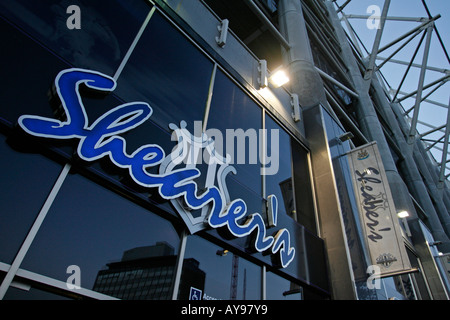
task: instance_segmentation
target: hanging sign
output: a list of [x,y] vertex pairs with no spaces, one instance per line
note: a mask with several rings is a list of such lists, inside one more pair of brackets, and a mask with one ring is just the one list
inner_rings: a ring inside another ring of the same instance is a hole
[[379,277],[387,276],[398,273],[405,272],[411,268],[404,244],[390,188],[376,142],[373,142],[352,150],[347,154],[350,167],[354,190],[363,227],[364,236],[371,260],[372,265],[376,265],[380,268]]
[[[92,122],[89,121],[79,90],[81,83],[93,90],[111,92],[117,85],[113,78],[95,71],[74,68],[61,71],[55,79],[55,89],[61,101],[66,117],[65,121],[33,115],[22,115],[17,122],[29,135],[55,139],[79,139],[77,153],[84,161],[94,161],[107,156],[118,167],[127,169],[134,182],[147,188],[158,188],[160,196],[172,202],[191,233],[204,229],[206,224],[213,228],[225,227],[234,237],[243,237],[254,234],[254,250],[261,252],[278,253],[280,267],[286,267],[294,260],[295,250],[291,245],[289,231],[284,228],[269,236],[264,221],[260,213],[249,214],[243,223],[239,222],[247,214],[247,205],[243,199],[230,199],[226,185],[225,178],[228,173],[236,171],[227,160],[217,156],[214,150],[214,142],[205,135],[200,138],[192,136],[186,129],[186,124],[183,120],[178,128],[174,123],[169,126],[178,137],[178,144],[166,158],[164,150],[157,144],[144,144],[131,154],[126,153],[126,140],[118,135],[134,129],[149,119],[153,111],[149,104],[142,102],[135,102],[123,104],[112,109]],[[183,167],[179,166],[185,158],[198,154],[202,149],[207,149],[214,161],[209,160],[206,189],[199,193],[196,179],[202,174],[195,166],[195,161]],[[277,223],[277,197],[270,196],[268,202],[269,210],[272,214],[273,226]],[[202,209],[202,219],[194,218],[189,211]],[[151,173],[146,169],[159,166],[159,174]]]

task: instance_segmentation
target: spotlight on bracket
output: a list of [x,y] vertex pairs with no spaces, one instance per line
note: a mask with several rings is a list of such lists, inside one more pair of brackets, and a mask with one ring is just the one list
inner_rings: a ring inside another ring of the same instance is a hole
[[276,88],[280,87],[289,82],[289,77],[287,73],[284,69],[280,68],[278,68],[272,73],[271,74],[269,78],[269,82]]
[[258,73],[257,82],[259,86],[259,89],[263,89],[267,87],[268,85],[268,78],[267,61],[265,60],[259,60],[258,69]]

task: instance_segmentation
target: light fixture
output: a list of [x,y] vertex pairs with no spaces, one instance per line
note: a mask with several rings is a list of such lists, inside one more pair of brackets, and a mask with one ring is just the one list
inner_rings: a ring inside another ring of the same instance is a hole
[[282,69],[277,69],[270,75],[269,80],[269,82],[276,88],[280,87],[289,82],[289,77],[286,71]]
[[405,210],[398,212],[397,214],[399,218],[405,218],[409,216],[409,213]]

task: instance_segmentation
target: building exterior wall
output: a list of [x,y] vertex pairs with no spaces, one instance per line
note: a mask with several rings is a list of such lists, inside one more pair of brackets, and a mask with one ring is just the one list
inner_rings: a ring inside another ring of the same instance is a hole
[[[0,71],[2,85],[0,110],[2,207],[0,230],[0,298],[5,299],[209,299],[240,300],[357,299],[448,299],[448,290],[428,246],[429,238],[441,234],[445,246],[445,231],[432,229],[439,227],[437,215],[424,217],[415,211],[410,221],[402,220],[405,246],[414,271],[376,280],[381,286],[369,289],[368,256],[345,156],[353,148],[374,140],[380,145],[391,183],[399,183],[406,194],[411,185],[398,168],[374,108],[379,105],[365,93],[373,107],[370,118],[378,128],[374,135],[372,125],[363,125],[368,118],[362,115],[357,126],[341,105],[363,107],[362,93],[357,83],[357,71],[348,66],[355,62],[336,53],[330,58],[324,50],[314,19],[325,19],[326,32],[337,28],[333,8],[328,1],[159,1],[34,1],[22,0],[0,4],[0,37],[5,45],[0,54],[6,63]],[[261,81],[265,60],[271,71],[281,64],[290,70],[291,83],[278,88]],[[205,135],[214,138],[215,154],[201,141],[200,158],[175,162],[179,146],[189,154]],[[356,91],[358,98],[322,79],[318,66]],[[100,78],[115,84],[112,90],[101,92],[95,80],[64,81],[71,76]],[[26,123],[53,122],[47,132],[62,132],[42,134]],[[337,51],[345,53],[344,43],[335,29]],[[340,142],[339,138],[350,130],[356,139]],[[416,200],[403,193],[411,211]],[[300,118],[295,117],[295,99],[299,98]],[[147,110],[151,110],[145,120],[131,126]],[[81,15],[78,28],[74,15],[79,8]],[[169,176],[180,179],[169,188]],[[158,150],[163,152],[159,162],[153,161]],[[396,197],[396,206],[403,202],[401,195]],[[228,152],[231,163],[222,160]],[[127,108],[139,111],[119,113]],[[220,203],[223,210],[214,215]]]

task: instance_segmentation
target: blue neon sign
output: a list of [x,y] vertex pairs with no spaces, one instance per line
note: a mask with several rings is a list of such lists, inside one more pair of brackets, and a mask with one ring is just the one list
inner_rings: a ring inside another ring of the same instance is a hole
[[[116,81],[109,76],[90,70],[72,68],[60,72],[55,80],[56,91],[60,99],[67,118],[65,121],[32,115],[22,115],[17,122],[30,135],[47,138],[60,139],[79,139],[77,150],[79,156],[86,161],[93,161],[107,156],[117,166],[128,170],[131,177],[139,185],[150,188],[157,188],[162,197],[169,200],[180,199],[192,210],[209,207],[207,222],[211,228],[226,227],[231,234],[237,237],[243,237],[255,233],[254,247],[259,252],[279,253],[280,263],[283,268],[287,267],[295,257],[295,249],[291,246],[289,230],[281,229],[273,235],[267,235],[267,230],[262,216],[257,213],[250,214],[243,224],[237,222],[247,214],[247,207],[245,201],[241,199],[230,200],[224,181],[217,187],[213,185],[207,187],[205,191],[198,195],[198,186],[195,180],[201,173],[196,167],[177,168],[170,165],[163,149],[157,144],[147,144],[140,147],[131,154],[126,153],[126,139],[117,135],[136,128],[150,118],[153,111],[149,104],[142,102],[133,102],[120,105],[107,112],[90,124],[79,91],[81,83],[96,91],[111,92],[116,88]],[[273,215],[273,225],[276,225],[277,209],[277,200],[275,196],[270,196],[269,206]],[[155,175],[145,170],[162,164],[166,168]],[[225,163],[219,170],[223,176],[232,171]],[[181,216],[186,213],[178,210]],[[188,224],[187,220],[182,216],[183,220]]]

